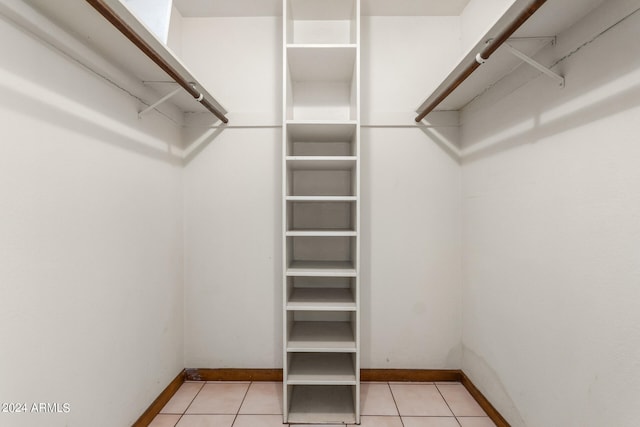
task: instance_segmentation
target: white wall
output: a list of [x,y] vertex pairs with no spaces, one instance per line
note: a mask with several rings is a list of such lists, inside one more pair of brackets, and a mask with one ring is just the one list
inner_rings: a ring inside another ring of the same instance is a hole
[[426,369],[459,368],[461,361],[460,345],[461,337],[461,303],[460,170],[455,160],[433,140],[418,129],[369,129],[362,129],[363,148],[362,159],[362,211],[361,215],[362,237],[362,302],[362,367],[367,368],[407,368]]
[[462,51],[465,55],[497,21],[504,13],[516,0],[470,0],[460,16],[461,22]]
[[[463,141],[466,154],[463,166],[464,302],[463,369],[514,426],[583,427],[609,426],[626,427],[636,426],[640,417],[640,362],[640,191],[640,146],[637,142],[640,112],[640,16],[639,12],[584,46],[559,64],[558,70],[567,76],[567,88],[560,90],[549,80],[540,76],[509,95],[463,115]],[[639,6],[636,1],[609,1],[574,28],[559,36],[556,59],[572,51]]]
[[0,19],[0,167],[0,332],[2,339],[0,362],[0,401],[33,403],[70,403],[69,414],[0,414],[0,424],[15,426],[116,426],[130,425],[184,366],[182,349],[183,333],[181,169],[167,153],[169,144],[179,138],[179,129],[152,113],[140,122],[137,117],[138,101]]
[[167,46],[178,58],[182,58],[182,24],[183,18],[179,10],[173,5],[171,12],[168,31],[167,42],[166,41]]
[[[461,306],[460,168],[446,146],[457,144],[457,127],[432,128],[426,131],[397,127],[393,128],[363,128],[362,133],[362,327],[362,367],[367,368],[456,368],[460,366]],[[408,124],[413,122],[414,110],[437,84],[439,79],[460,55],[458,17],[363,17],[362,28],[362,124]],[[452,125],[458,124],[454,116],[441,124]]]
[[[228,117],[235,125],[242,124],[276,124],[281,125],[282,110],[281,95],[282,29],[281,18],[270,17],[198,18],[186,18],[182,18],[182,59],[186,64],[216,98],[229,112]],[[210,119],[210,114],[206,113],[206,119]]]
[[[366,368],[459,368],[460,361],[461,322],[460,211],[460,169],[445,146],[458,142],[456,127],[427,130],[367,129],[362,132],[363,179],[362,184],[362,290],[363,294],[362,365]],[[282,338],[281,241],[281,129],[227,129],[217,134],[197,127],[186,136],[192,147],[201,144],[185,167],[186,277],[186,367],[280,367]],[[281,20],[272,18],[183,18],[183,60],[201,78],[229,112],[230,124],[281,124]],[[362,86],[363,122],[394,121],[404,125],[443,71],[460,55],[459,18],[368,18],[363,18]],[[213,55],[202,55],[202,44],[220,42]],[[191,122],[202,123],[196,116]]]
[[[460,17],[377,17],[363,16],[362,21],[361,37],[362,41],[361,65],[362,93],[361,97],[362,124],[394,123],[413,124],[414,111],[421,103],[437,86],[461,55],[460,44]],[[399,118],[408,118],[407,122],[398,122]]]
[[[197,124],[213,121],[209,115],[194,118],[186,138],[190,155],[185,167],[185,305],[185,366],[192,368],[272,368],[281,365],[282,328],[281,215],[281,129],[227,129],[217,133]],[[183,18],[183,60],[229,111],[230,124],[281,124],[281,19],[270,17],[257,18]],[[205,43],[212,45],[211,54],[202,54]]]

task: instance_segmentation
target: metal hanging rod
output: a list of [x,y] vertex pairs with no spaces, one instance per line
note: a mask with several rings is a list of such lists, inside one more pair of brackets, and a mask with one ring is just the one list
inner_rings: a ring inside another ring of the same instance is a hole
[[511,23],[506,26],[498,35],[488,42],[485,48],[475,56],[475,60],[463,69],[450,85],[441,90],[440,94],[421,111],[415,119],[416,122],[420,122],[457,88],[461,84],[482,64],[518,29],[548,0],[535,0],[530,3],[528,7],[518,14]]
[[173,67],[164,59],[146,42],[123,20],[118,15],[104,0],[86,0],[87,2],[135,45],[150,59],[155,63],[196,100],[200,103],[224,123],[228,123],[228,119],[197,90]]

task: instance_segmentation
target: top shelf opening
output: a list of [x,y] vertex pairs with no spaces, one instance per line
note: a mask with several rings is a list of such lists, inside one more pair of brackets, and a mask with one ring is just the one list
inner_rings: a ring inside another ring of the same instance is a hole
[[355,18],[356,10],[355,1],[351,0],[289,0],[288,5],[291,19],[296,20],[323,20],[327,21],[344,20],[351,20]]
[[358,8],[355,0],[288,0],[286,9],[287,29],[287,36],[286,43],[291,44],[352,44],[357,43],[358,23]]

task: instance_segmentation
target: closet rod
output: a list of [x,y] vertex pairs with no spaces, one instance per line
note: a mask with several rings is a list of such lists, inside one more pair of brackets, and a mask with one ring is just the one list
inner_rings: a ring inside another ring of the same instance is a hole
[[145,54],[150,59],[155,63],[173,79],[177,83],[181,86],[192,96],[219,119],[224,123],[228,123],[228,119],[198,91],[194,88],[193,84],[184,79],[177,70],[176,70],[164,59],[147,43],[102,0],[85,0]]
[[452,83],[445,87],[438,96],[421,111],[415,119],[416,122],[420,122],[457,88],[461,84],[482,64],[519,28],[547,1],[545,0],[533,0],[531,4],[515,17],[513,21],[509,24],[495,37],[489,41],[484,49],[476,55],[475,60],[462,70]]

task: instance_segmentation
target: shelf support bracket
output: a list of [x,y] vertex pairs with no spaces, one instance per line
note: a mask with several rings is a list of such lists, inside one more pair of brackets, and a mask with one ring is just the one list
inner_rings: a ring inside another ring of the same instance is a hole
[[560,87],[565,87],[565,78],[562,76],[556,73],[547,67],[541,64],[522,52],[516,49],[508,43],[505,43],[503,46],[512,54],[531,66],[535,68],[549,77],[557,81]]
[[155,108],[156,107],[174,96],[183,89],[179,87],[163,97],[154,103],[150,105],[146,108],[142,110],[138,113],[138,118],[140,119],[144,115]]

